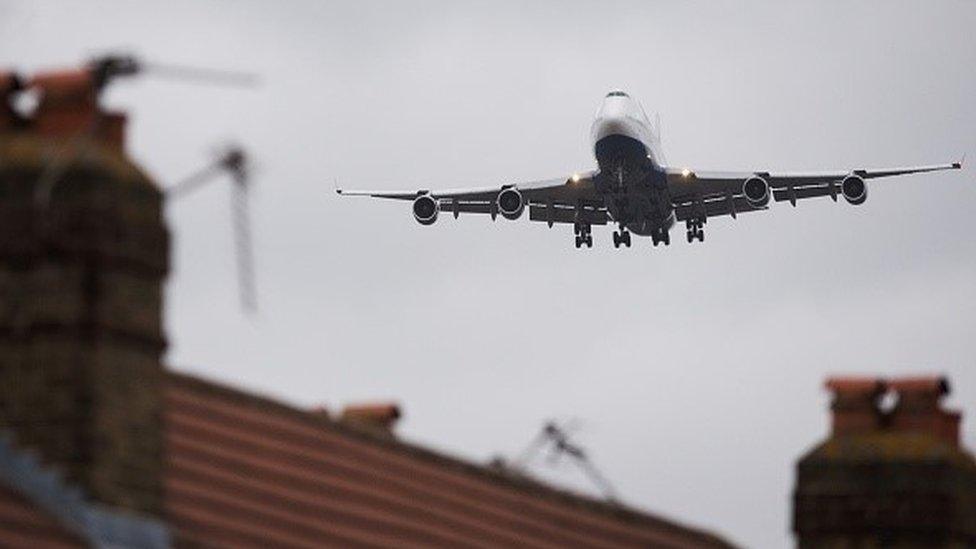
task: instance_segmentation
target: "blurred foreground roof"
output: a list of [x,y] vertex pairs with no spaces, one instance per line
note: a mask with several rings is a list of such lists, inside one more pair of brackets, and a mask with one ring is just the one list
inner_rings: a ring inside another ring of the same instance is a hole
[[165,507],[177,542],[241,546],[256,543],[303,548],[328,544],[349,546],[698,547],[730,547],[728,543],[712,534],[625,507],[558,490],[541,483],[456,459],[401,441],[381,429],[364,428],[361,422],[329,419],[323,412],[302,410],[190,376],[170,373],[165,398],[167,465],[165,483]]

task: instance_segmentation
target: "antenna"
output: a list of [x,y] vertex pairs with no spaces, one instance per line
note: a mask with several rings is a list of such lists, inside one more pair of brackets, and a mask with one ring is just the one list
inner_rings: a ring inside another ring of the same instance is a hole
[[[149,71],[161,76],[219,85],[251,86],[259,84],[258,78],[252,74],[228,71],[195,68],[173,65],[141,63],[135,56],[124,54],[109,54],[93,58],[86,65],[97,99],[109,83],[119,77],[130,77]],[[93,138],[102,124],[103,112],[97,108],[90,123],[73,134],[68,141],[67,152],[54,160],[46,162],[34,194],[34,202],[41,211],[46,210],[52,191],[71,164],[84,155],[93,144]],[[23,86],[17,86],[15,91],[20,91]]]
[[100,92],[114,79],[120,77],[129,77],[148,72],[153,75],[161,77],[214,85],[235,86],[255,86],[260,82],[255,75],[241,72],[200,68],[175,65],[142,62],[132,55],[124,54],[109,54],[91,59],[88,64],[88,68],[91,72],[96,91]]
[[[37,216],[36,231],[42,235],[45,229],[44,222],[53,191],[67,170],[96,143],[96,137],[105,119],[104,113],[97,103],[101,93],[115,78],[133,76],[149,72],[165,77],[222,85],[249,86],[259,83],[254,75],[236,72],[186,67],[182,66],[144,63],[129,55],[112,54],[91,59],[83,69],[73,72],[88,77],[72,79],[84,91],[88,86],[94,92],[95,104],[91,105],[86,101],[81,101],[76,107],[86,112],[91,111],[90,121],[69,135],[63,152],[45,162],[35,187],[33,200],[36,208],[42,215]],[[256,305],[250,223],[248,210],[249,182],[249,169],[243,150],[239,147],[230,147],[215,162],[172,187],[167,194],[176,197],[192,191],[206,183],[221,172],[228,172],[234,180],[231,204],[242,306],[248,311],[254,311]],[[24,88],[15,81],[12,90],[19,92]]]
[[530,459],[548,445],[550,450],[548,462],[553,465],[562,455],[571,458],[596,487],[601,491],[605,499],[612,502],[618,501],[617,492],[609,481],[595,466],[584,448],[570,440],[570,431],[575,430],[575,423],[568,422],[563,427],[551,420],[546,422],[540,432],[519,455],[514,462],[514,469],[519,470],[524,470]]
[[217,176],[223,173],[228,173],[232,177],[231,200],[232,225],[234,235],[241,306],[248,312],[254,312],[256,308],[256,297],[251,230],[249,211],[250,164],[246,155],[240,146],[232,146],[227,148],[216,160],[166,190],[166,196],[171,199],[177,199],[196,191],[212,181]]

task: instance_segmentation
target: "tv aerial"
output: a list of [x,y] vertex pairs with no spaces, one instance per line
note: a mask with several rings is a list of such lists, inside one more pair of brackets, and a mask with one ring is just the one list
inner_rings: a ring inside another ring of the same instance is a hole
[[[260,82],[255,75],[241,72],[198,68],[179,65],[173,65],[143,62],[134,56],[126,54],[108,54],[90,59],[83,68],[72,72],[83,78],[79,80],[84,87],[89,87],[94,93],[95,109],[92,121],[69,138],[68,148],[71,153],[60,157],[55,161],[46,164],[35,190],[35,202],[42,211],[46,210],[53,189],[69,166],[85,153],[91,147],[103,121],[104,113],[97,105],[102,93],[107,86],[118,78],[136,76],[147,72],[158,76],[196,83],[226,86],[255,86]],[[30,81],[25,84],[15,86],[16,91],[23,91],[30,88]]]
[[145,62],[130,54],[109,54],[93,58],[86,65],[91,74],[96,92],[100,92],[110,83],[119,77],[131,77],[147,73],[152,76],[209,85],[248,87],[255,86],[260,82],[256,75],[241,72],[167,64]]
[[214,181],[219,176],[225,174],[231,177],[231,210],[237,265],[239,290],[242,307],[248,312],[254,312],[257,305],[253,261],[253,253],[249,207],[249,197],[251,164],[242,148],[236,145],[225,148],[211,163],[165,190],[167,198],[174,199],[183,197]]
[[531,460],[548,448],[548,461],[551,465],[555,465],[561,457],[569,458],[599,490],[607,501],[614,502],[619,501],[616,490],[606,477],[600,472],[590,458],[586,449],[571,440],[572,433],[578,429],[579,425],[578,421],[571,420],[566,422],[562,426],[553,420],[546,422],[541,430],[536,436],[514,461],[512,467],[517,471],[524,471]]
[[[119,78],[129,78],[145,74],[197,84],[243,87],[253,87],[260,83],[256,75],[247,73],[144,61],[132,55],[114,53],[91,58],[82,69],[70,72],[80,89],[90,89],[94,96],[94,115],[91,122],[70,137],[67,147],[69,152],[47,163],[35,188],[35,202],[40,211],[47,211],[52,191],[69,167],[93,145],[105,115],[98,105],[101,95],[108,86]],[[256,303],[249,209],[250,167],[247,156],[240,146],[231,146],[225,148],[212,163],[165,191],[166,198],[181,197],[212,181],[219,174],[229,174],[232,180],[231,205],[241,302],[247,312],[256,310]]]
[[[256,299],[249,209],[250,165],[247,155],[241,147],[234,145],[225,148],[212,163],[165,190],[166,198],[180,198],[213,181],[216,176],[227,173],[231,178],[231,207],[241,305],[248,312],[256,311]],[[112,81],[121,77],[131,77],[146,73],[153,76],[210,85],[248,87],[257,85],[259,81],[255,75],[240,72],[147,62],[142,61],[131,55],[110,54],[92,59],[88,64],[95,90],[98,94]]]

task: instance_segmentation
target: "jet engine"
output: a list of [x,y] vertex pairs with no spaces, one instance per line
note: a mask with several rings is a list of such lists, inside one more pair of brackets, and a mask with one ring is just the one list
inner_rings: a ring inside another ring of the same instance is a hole
[[432,225],[437,219],[440,208],[438,201],[429,194],[422,194],[414,200],[412,208],[415,219],[422,225]]
[[865,181],[862,177],[855,175],[849,175],[843,179],[841,186],[841,190],[844,197],[851,205],[859,205],[865,202],[867,195],[867,189]]
[[757,176],[752,176],[745,180],[743,184],[742,191],[748,202],[754,207],[764,207],[770,202],[770,190],[768,182],[764,178]]
[[514,188],[508,188],[501,191],[497,198],[497,204],[499,213],[507,219],[514,220],[520,217],[523,212],[525,205],[524,199],[519,191]]

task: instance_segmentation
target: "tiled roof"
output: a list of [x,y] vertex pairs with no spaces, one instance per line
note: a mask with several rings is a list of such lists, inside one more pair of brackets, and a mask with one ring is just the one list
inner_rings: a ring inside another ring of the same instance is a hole
[[22,450],[14,445],[10,433],[0,432],[0,547],[124,547],[132,549],[159,549],[171,546],[167,528],[156,518],[140,516],[93,502],[81,490],[64,480],[59,469],[43,465],[35,453]]
[[301,410],[185,375],[171,373],[165,393],[165,441],[167,452],[165,509],[177,543],[188,546],[227,547],[269,546],[284,547],[498,547],[730,547],[717,537],[642,512],[560,491],[534,481],[513,477],[386,437],[373,435],[312,412]]
[[56,518],[28,500],[25,496],[0,482],[0,547],[27,547],[57,549],[80,549],[87,546],[80,537],[63,526]]

